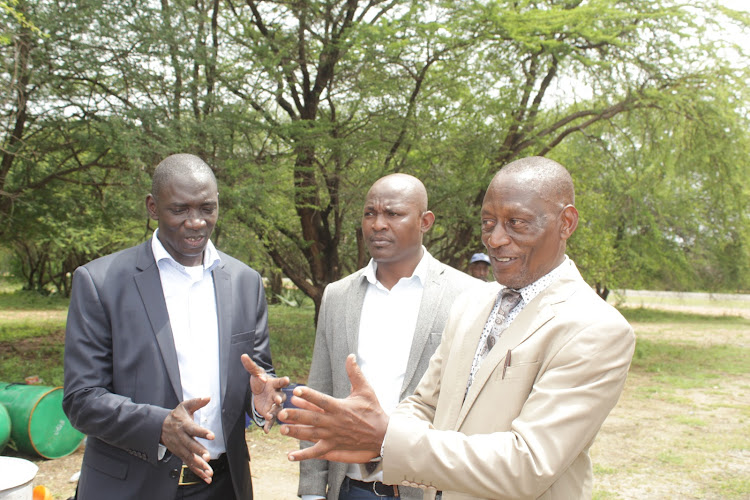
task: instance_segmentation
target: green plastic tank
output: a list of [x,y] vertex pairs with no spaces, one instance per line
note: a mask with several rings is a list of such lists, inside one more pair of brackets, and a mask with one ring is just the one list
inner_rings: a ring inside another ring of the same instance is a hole
[[11,424],[10,417],[4,405],[0,404],[0,453],[2,453],[10,438]]
[[10,437],[18,450],[28,454],[34,454],[50,459],[66,456],[75,451],[82,442],[84,435],[72,427],[62,409],[63,387],[55,387],[19,384],[0,383],[0,401],[6,408],[11,420]]

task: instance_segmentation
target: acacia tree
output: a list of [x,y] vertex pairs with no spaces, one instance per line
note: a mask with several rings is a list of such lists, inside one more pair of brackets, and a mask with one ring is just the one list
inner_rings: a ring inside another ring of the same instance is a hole
[[[615,2],[608,0],[573,1],[539,0],[524,2],[500,0],[475,2],[444,2],[454,21],[453,35],[470,41],[459,67],[446,72],[455,81],[465,82],[464,88],[454,92],[457,102],[451,108],[461,110],[449,132],[456,134],[447,153],[437,142],[428,161],[454,183],[461,183],[466,171],[472,171],[463,187],[465,195],[449,205],[460,215],[446,225],[439,257],[458,266],[475,249],[479,240],[476,208],[467,212],[462,206],[479,207],[489,179],[500,167],[518,157],[533,155],[555,155],[556,148],[576,135],[597,135],[595,128],[620,116],[650,109],[676,124],[689,116],[689,101],[716,81],[724,81],[728,88],[736,89],[742,78],[737,69],[743,67],[744,55],[724,59],[716,41],[704,42],[702,38],[710,18],[722,23],[715,10],[678,5],[668,1],[627,0]],[[638,130],[619,129],[614,132],[635,149]],[[449,192],[437,182],[428,187],[450,203]],[[479,145],[476,151],[455,150],[455,143]],[[627,159],[628,150],[617,151]],[[442,114],[436,107],[431,114]],[[484,182],[477,182],[477,171]],[[457,164],[471,161],[471,166]],[[595,170],[585,175],[598,175]]]
[[[238,46],[244,64],[222,74],[223,83],[240,99],[258,113],[257,124],[268,133],[268,142],[256,148],[257,154],[245,164],[236,164],[232,179],[245,201],[252,200],[249,210],[236,209],[235,214],[261,236],[264,247],[277,266],[319,306],[324,287],[365,260],[364,245],[357,230],[359,205],[368,185],[382,174],[408,168],[405,155],[413,146],[411,129],[415,127],[417,110],[431,66],[449,57],[457,42],[438,32],[438,26],[424,21],[429,12],[417,4],[397,1],[355,1],[311,2],[288,4],[248,0],[233,7],[232,42]],[[349,258],[349,266],[342,262],[342,240],[348,239]],[[260,176],[247,182],[241,181],[248,168]],[[276,188],[273,193],[266,193],[269,183]]]
[[[738,290],[747,285],[750,250],[746,240],[750,208],[746,197],[750,177],[748,120],[736,106],[737,93],[717,81],[699,94],[693,93],[684,102],[683,113],[668,117],[654,109],[643,110],[623,116],[594,128],[589,136],[580,135],[557,151],[556,156],[571,167],[574,177],[583,180],[578,186],[581,223],[570,244],[570,253],[588,279],[604,297],[612,287],[655,287],[668,290],[706,290],[731,289]],[[621,129],[629,130],[629,137],[622,136]]]
[[107,114],[106,99],[96,86],[77,77],[85,67],[96,67],[96,61],[82,58],[88,47],[87,29],[92,6],[45,2],[17,2],[16,8],[26,22],[10,26],[8,45],[0,46],[0,77],[3,83],[0,95],[3,117],[0,127],[0,217],[3,221],[0,232],[8,246],[14,250],[27,288],[46,289],[50,284],[64,294],[69,290],[70,272],[79,265],[133,241],[137,208],[128,196],[133,192],[123,188],[137,185],[138,178],[118,150],[118,131],[124,130]]
[[[713,48],[699,41],[686,49],[677,40],[701,31],[693,10],[645,0],[423,2],[363,0],[291,3],[274,1],[162,0],[155,2],[100,1],[50,2],[39,0],[33,10],[52,37],[29,51],[33,65],[6,56],[3,73],[14,93],[3,96],[6,116],[4,151],[13,165],[2,178],[6,213],[35,187],[48,194],[63,178],[80,186],[121,183],[123,174],[148,173],[167,153],[192,151],[215,167],[221,190],[222,217],[215,234],[216,243],[255,265],[277,267],[318,304],[326,284],[364,264],[367,255],[357,230],[361,201],[368,186],[380,175],[400,170],[425,179],[438,222],[430,234],[430,251],[460,268],[464,256],[478,249],[477,210],[489,178],[499,166],[519,156],[532,154],[567,155],[582,139],[597,138],[624,168],[645,139],[637,117],[673,124],[649,135],[668,145],[690,112],[692,95],[712,96],[711,81],[735,92],[737,77]],[[590,269],[618,269],[599,264],[621,259],[613,246],[589,248]],[[578,181],[605,201],[596,164],[592,164]],[[667,190],[655,199],[655,213],[668,198]],[[744,233],[740,230],[728,249],[738,249]],[[709,120],[709,127],[721,127],[720,120]]]

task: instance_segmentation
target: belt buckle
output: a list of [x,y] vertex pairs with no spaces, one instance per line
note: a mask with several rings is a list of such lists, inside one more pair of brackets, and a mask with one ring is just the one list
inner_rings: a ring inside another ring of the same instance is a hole
[[184,475],[185,475],[185,471],[189,471],[189,467],[187,465],[183,464],[181,468],[180,475],[178,483],[178,486],[186,486],[198,484],[201,481],[189,481],[185,480]]
[[386,497],[389,495],[383,495],[379,494],[377,490],[377,486],[378,482],[376,481],[375,481],[371,483],[372,485],[372,492],[378,497]]
[[[378,497],[398,497],[397,490],[395,486],[393,486],[385,485],[384,483],[380,483],[376,481],[375,481],[371,483],[372,485],[372,492]],[[378,483],[379,484],[383,484],[384,486],[388,486],[393,489],[393,494],[382,494],[378,493],[377,488]]]

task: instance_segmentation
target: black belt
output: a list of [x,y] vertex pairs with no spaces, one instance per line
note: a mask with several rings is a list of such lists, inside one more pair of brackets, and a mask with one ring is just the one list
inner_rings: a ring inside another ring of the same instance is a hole
[[[204,482],[204,480],[187,467],[189,466],[183,464],[179,476],[178,486],[188,486]],[[217,459],[210,460],[208,463],[213,471],[213,477],[216,477],[228,469],[228,461],[226,457],[226,452]]]
[[350,486],[365,490],[372,492],[381,497],[400,497],[397,485],[387,485],[381,482],[366,482],[346,477],[349,482]]

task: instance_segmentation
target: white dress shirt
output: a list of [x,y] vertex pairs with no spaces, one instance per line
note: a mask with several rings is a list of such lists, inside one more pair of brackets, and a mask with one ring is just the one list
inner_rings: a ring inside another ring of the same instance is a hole
[[[401,278],[389,291],[376,278],[377,265],[372,258],[362,275],[368,282],[361,313],[358,339],[357,360],[364,375],[374,390],[380,404],[384,411],[389,414],[395,409],[399,402],[424,288],[428,272],[427,250],[423,246],[423,257],[410,277]],[[350,465],[346,476],[361,480],[362,476],[358,465]],[[368,481],[382,480],[382,474],[376,477],[368,477]]]
[[[368,284],[363,303],[361,313],[358,337],[357,361],[363,373],[375,392],[381,406],[386,413],[390,414],[398,405],[419,312],[423,292],[428,273],[428,251],[423,247],[423,256],[412,275],[401,279],[389,291],[376,278],[377,264],[371,259],[360,278],[368,280]],[[363,480],[363,475],[359,464],[349,464],[346,475],[352,479]],[[382,471],[367,476],[366,481],[382,481]],[[302,500],[317,500],[325,498],[317,495],[302,495]]]
[[214,440],[197,439],[210,453],[212,458],[217,458],[225,451],[224,436],[221,418],[219,342],[217,309],[212,271],[220,262],[220,257],[211,241],[206,245],[202,266],[186,267],[176,261],[167,251],[158,238],[158,228],[152,239],[152,250],[159,269],[160,278],[168,312],[177,355],[183,396],[183,401],[199,397],[211,397],[210,403],[194,413],[194,421],[199,425],[212,431],[215,436]]

